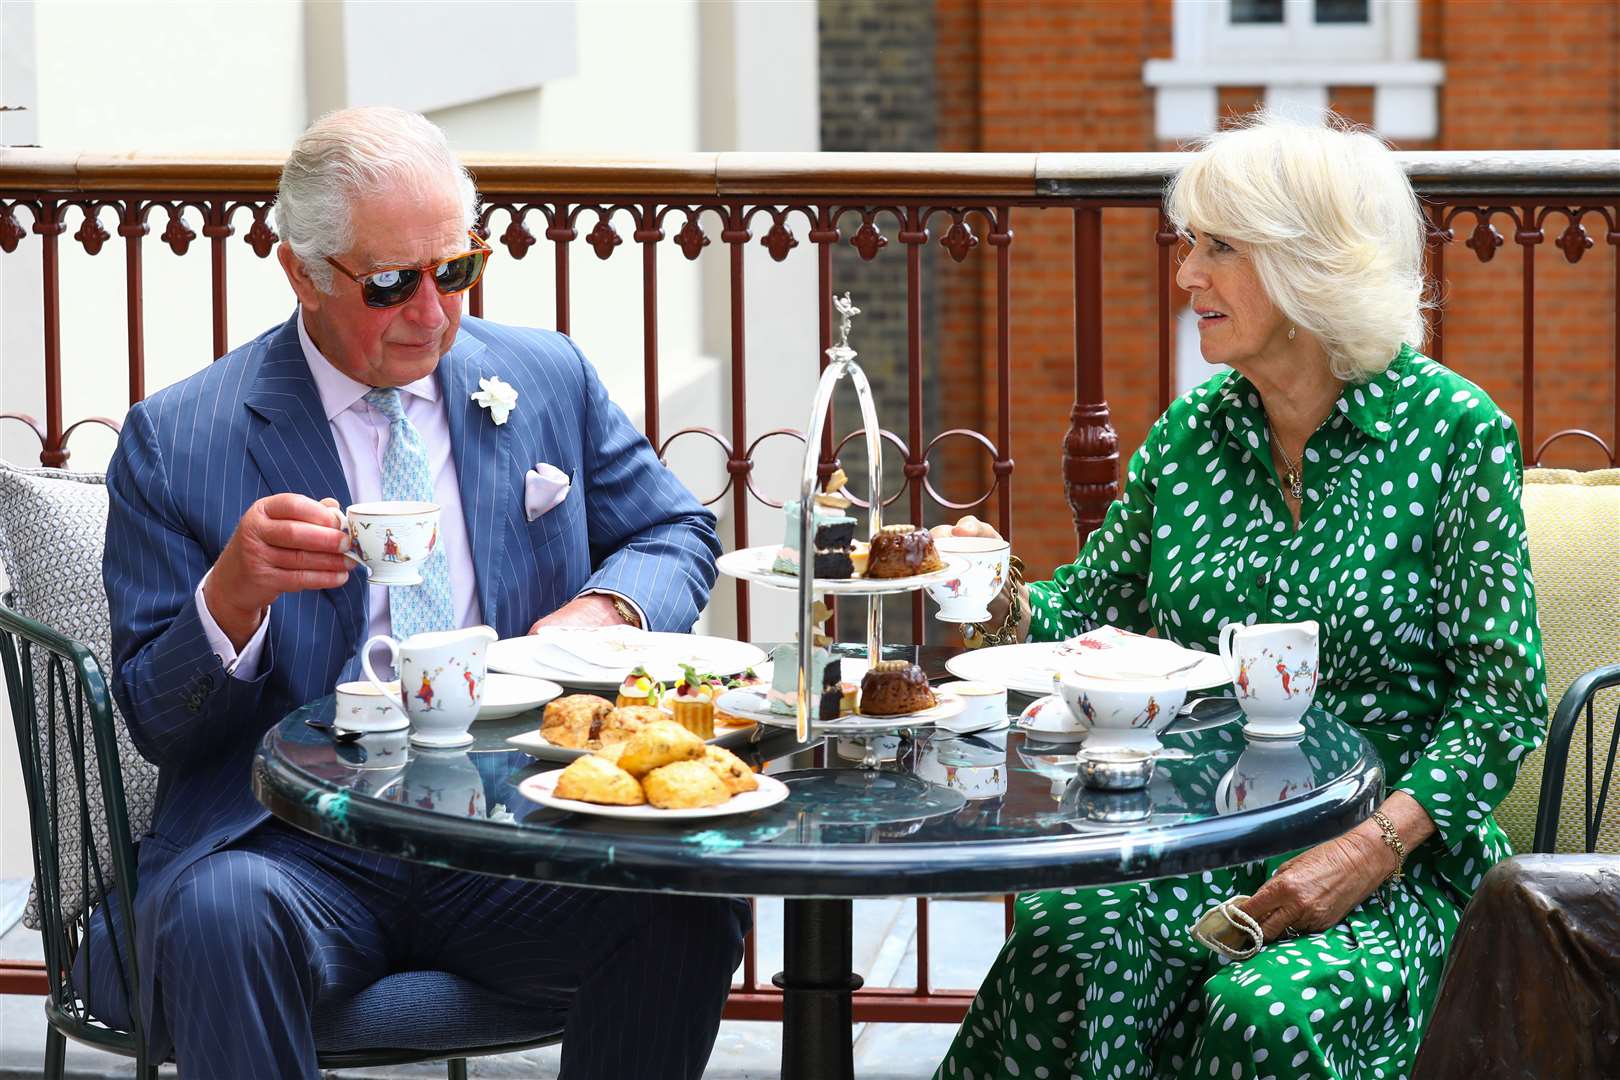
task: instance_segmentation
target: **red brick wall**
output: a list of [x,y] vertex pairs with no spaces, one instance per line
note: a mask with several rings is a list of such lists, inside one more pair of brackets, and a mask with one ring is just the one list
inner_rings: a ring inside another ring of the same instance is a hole
[[[1070,150],[1131,151],[1154,149],[1152,93],[1140,80],[1143,60],[1171,56],[1170,0],[1134,4],[975,0],[935,0],[939,149],[1022,152]],[[1439,138],[1412,149],[1604,148],[1620,145],[1620,5],[1604,0],[1539,3],[1424,0],[1421,55],[1446,62]],[[1032,572],[1043,576],[1074,553],[1073,527],[1064,498],[1060,461],[1074,385],[1072,218],[1058,212],[1014,213],[1013,307],[1014,531]],[[1573,267],[1553,244],[1566,222],[1555,217],[1536,251],[1537,439],[1563,427],[1586,427],[1609,439],[1613,429],[1615,250],[1594,218],[1586,224],[1597,244]],[[1142,211],[1106,211],[1104,227],[1105,386],[1125,462],[1158,411],[1154,217]],[[1511,414],[1521,414],[1521,252],[1508,222],[1496,222],[1508,243],[1484,266],[1463,243],[1474,222],[1466,219],[1447,253],[1445,359],[1486,388]],[[993,250],[982,243],[965,267],[941,268],[942,318],[939,346],[944,426],[995,431],[995,286]],[[986,454],[963,446],[935,456],[933,480],[951,497],[962,498],[989,485]],[[1347,117],[1370,124],[1373,107],[1370,87],[1334,87],[1330,99]],[[1260,88],[1229,87],[1219,95],[1223,115],[1243,112],[1261,100]],[[1567,442],[1548,453],[1549,462],[1590,467],[1596,455]]]

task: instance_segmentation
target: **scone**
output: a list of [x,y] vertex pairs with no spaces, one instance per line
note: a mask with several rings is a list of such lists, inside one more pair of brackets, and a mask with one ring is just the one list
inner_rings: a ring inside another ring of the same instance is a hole
[[595,739],[588,747],[593,750],[608,746],[627,742],[651,723],[664,721],[668,718],[660,709],[647,706],[624,706],[610,709],[602,721]]
[[668,720],[660,720],[648,724],[627,743],[619,759],[619,765],[632,776],[642,778],[654,770],[671,763],[704,758],[705,743],[701,739],[680,725]]
[[678,760],[655,769],[647,774],[642,781],[647,801],[652,805],[662,809],[686,809],[713,806],[726,802],[731,796],[726,786],[704,760]]
[[710,745],[706,747],[704,762],[716,775],[732,795],[757,790],[759,785],[753,773],[743,761],[730,751],[721,747]]
[[596,756],[617,765],[627,743],[621,742],[602,746],[600,749],[591,752]]
[[633,777],[611,762],[593,755],[578,757],[564,769],[553,791],[557,797],[597,804],[630,806],[642,805],[647,801],[641,787]]
[[595,745],[600,746],[599,737],[601,722],[614,707],[602,698],[588,694],[574,694],[555,699],[545,707],[541,728],[542,737],[555,746],[572,749],[587,749],[594,738],[599,741]]

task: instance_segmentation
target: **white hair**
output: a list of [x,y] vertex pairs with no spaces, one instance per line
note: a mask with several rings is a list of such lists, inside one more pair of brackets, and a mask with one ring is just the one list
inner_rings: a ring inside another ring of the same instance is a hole
[[297,139],[281,174],[275,206],[275,227],[321,292],[331,292],[334,270],[325,260],[349,250],[353,243],[352,201],[365,194],[404,188],[425,194],[443,191],[446,184],[452,184],[462,204],[468,229],[475,223],[479,199],[471,176],[452,152],[442,130],[421,115],[395,108],[374,106],[347,109],[325,114]]
[[1260,109],[1232,129],[1200,139],[1194,159],[1167,185],[1166,214],[1176,229],[1210,234],[1245,244],[1267,296],[1285,317],[1320,340],[1335,375],[1348,381],[1364,380],[1385,370],[1404,343],[1421,346],[1427,300],[1424,261],[1426,221],[1419,199],[1386,143],[1329,111],[1323,124],[1304,124]]

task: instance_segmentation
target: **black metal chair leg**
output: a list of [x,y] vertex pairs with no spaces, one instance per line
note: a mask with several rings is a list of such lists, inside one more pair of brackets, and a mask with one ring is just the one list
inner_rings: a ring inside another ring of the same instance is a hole
[[467,1080],[468,1076],[467,1067],[467,1062],[465,1058],[452,1058],[447,1061],[448,1080]]
[[65,1036],[53,1026],[47,1025],[43,1075],[44,1080],[63,1080],[65,1068]]
[[159,1074],[159,1067],[155,1065],[141,1066],[137,1065],[143,1080],[158,1080]]

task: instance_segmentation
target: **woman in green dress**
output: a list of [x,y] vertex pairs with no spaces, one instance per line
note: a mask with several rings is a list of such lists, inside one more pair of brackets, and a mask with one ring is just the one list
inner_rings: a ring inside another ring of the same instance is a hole
[[[1544,730],[1545,680],[1520,500],[1522,462],[1515,426],[1480,389],[1411,347],[1422,338],[1424,218],[1411,186],[1383,143],[1344,125],[1310,127],[1264,117],[1210,138],[1167,191],[1167,212],[1190,246],[1176,279],[1192,298],[1205,360],[1231,366],[1170,406],[1129,463],[1124,491],[1073,563],[1001,602],[1001,637],[1052,641],[1111,623],[1212,652],[1226,622],[1320,621],[1322,674],[1316,704],[1359,729],[1382,757],[1387,790],[1375,816],[1333,840],[1285,858],[1190,876],[1019,896],[1014,928],[938,1071],[937,1078],[1274,1077],[1396,1078],[1406,1075],[1421,1039],[1460,912],[1484,873],[1511,850],[1491,815]],[[1198,916],[1238,893],[1268,942],[1253,958],[1236,962],[1204,950],[1187,932]],[[954,526],[959,534],[994,534],[971,517]]]

